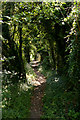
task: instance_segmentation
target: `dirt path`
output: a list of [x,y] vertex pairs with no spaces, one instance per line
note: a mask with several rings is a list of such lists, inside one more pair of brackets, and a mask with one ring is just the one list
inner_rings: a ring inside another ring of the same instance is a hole
[[43,104],[42,99],[44,95],[44,92],[46,80],[44,76],[39,72],[37,71],[36,66],[38,66],[37,62],[34,62],[33,64],[33,68],[37,76],[36,81],[36,86],[33,91],[33,95],[31,99],[31,118],[34,118],[39,120],[41,116],[43,114],[43,110],[42,112],[43,108]]

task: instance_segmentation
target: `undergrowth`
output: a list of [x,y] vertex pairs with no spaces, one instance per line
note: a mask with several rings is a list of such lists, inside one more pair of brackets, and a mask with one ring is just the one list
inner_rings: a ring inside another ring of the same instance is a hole
[[[31,89],[27,89],[20,87],[22,83],[17,83],[19,84],[15,83],[14,84],[12,83],[8,83],[4,84],[5,78],[5,77],[3,77],[3,81],[2,92],[2,118],[4,119],[5,117],[5,119],[9,118],[7,119],[12,118],[28,118],[29,116],[30,110],[29,112],[30,108],[30,101],[31,93]],[[8,77],[7,79],[7,76],[6,75],[7,80],[9,77],[9,74]],[[26,87],[27,88],[28,88],[27,84]]]
[[15,118],[13,119],[20,118],[28,118],[30,117],[30,113],[31,99],[32,92],[33,86],[31,84],[31,80],[35,78],[35,74],[33,70],[30,66],[29,64],[26,64],[25,68],[26,72],[26,79],[19,80],[19,76],[18,78],[17,74],[13,73],[15,74],[9,73],[7,70],[6,73],[3,73],[2,89],[2,119],[6,119],[4,120],[8,119]]
[[64,74],[60,75],[57,74],[56,71],[52,70],[51,68],[49,69],[46,68],[46,70],[43,66],[39,66],[39,68],[38,69],[44,74],[47,79],[45,93],[43,99],[43,104],[44,102],[43,109],[43,113],[44,113],[42,117],[40,118],[46,119],[48,119],[46,118],[53,120],[51,119],[55,120],[57,119],[61,120],[59,119],[64,120],[79,120],[80,116],[79,103],[79,94],[78,90],[67,90],[67,81],[68,81],[65,75]]

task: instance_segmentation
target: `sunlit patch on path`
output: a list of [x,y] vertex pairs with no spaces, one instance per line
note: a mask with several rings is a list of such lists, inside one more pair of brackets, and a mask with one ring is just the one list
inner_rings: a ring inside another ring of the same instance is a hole
[[35,73],[36,73],[37,76],[35,80],[33,80],[34,85],[33,83],[34,87],[35,86],[33,91],[33,95],[31,99],[31,114],[30,118],[40,118],[43,113],[43,104],[42,99],[44,95],[44,92],[46,80],[44,76],[38,71],[37,71],[36,67],[40,64],[38,62],[34,61],[32,65],[33,68]]

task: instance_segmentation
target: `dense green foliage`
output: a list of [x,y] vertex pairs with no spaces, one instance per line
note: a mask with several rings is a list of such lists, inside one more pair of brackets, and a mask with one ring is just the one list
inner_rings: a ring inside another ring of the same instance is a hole
[[[28,118],[29,116],[30,110],[29,112],[30,105],[30,101],[31,91],[29,90],[27,91],[22,89],[20,90],[19,84],[17,87],[17,84],[13,84],[15,85],[7,85],[4,87],[3,85],[3,98],[2,109],[3,107],[2,117],[6,119],[15,118]],[[8,79],[7,76],[6,78]]]
[[[35,74],[31,67],[29,66],[31,65],[27,65],[27,69],[25,69],[27,73],[28,78],[26,81],[25,79],[19,80],[18,75],[17,76],[14,72],[13,74],[9,72],[7,72],[7,71],[3,73],[2,92],[2,116],[5,120],[8,119],[15,118],[13,119],[20,118],[26,118],[30,117],[30,108],[31,104],[30,104],[32,92],[32,88],[33,89],[31,84],[28,82],[31,82],[31,79],[35,78]],[[25,80],[25,84],[24,82]]]
[[[73,90],[71,91],[72,90],[67,90],[67,80],[68,80],[66,76],[62,75],[61,76],[56,73],[57,72],[50,69],[44,70],[46,69],[40,71],[47,77],[47,83],[44,96],[43,101],[44,104],[43,109],[44,115],[40,118],[44,119],[42,118],[47,119],[47,118],[50,119],[55,119],[70,120],[68,119],[73,120],[79,120],[80,116],[79,103],[79,95],[78,91]],[[41,67],[40,65],[40,67],[39,70]]]
[[[2,49],[3,73],[8,73],[9,79],[8,78],[4,78],[6,74],[3,74],[3,107],[4,105],[3,112],[3,117],[18,118],[23,118],[27,117],[29,112],[30,106],[28,103],[30,103],[30,91],[23,92],[21,91],[19,92],[19,85],[24,83],[28,86],[28,80],[34,79],[35,75],[35,74],[29,64],[31,61],[36,60],[40,61],[39,71],[40,71],[46,76],[47,80],[47,89],[45,90],[44,103],[44,114],[43,118],[63,118],[63,120],[69,120],[67,119],[74,120],[78,120],[79,116],[80,116],[79,111],[80,104],[79,103],[80,95],[79,97],[80,91],[80,2],[26,2],[3,2],[2,5]],[[20,109],[24,109],[22,113],[20,115]],[[15,94],[13,96],[13,89],[16,88],[15,90]],[[28,104],[27,110],[25,107],[25,101],[27,106]],[[14,100],[19,102],[14,103]],[[16,113],[14,115],[14,113],[16,109]],[[5,106],[7,108],[4,110]],[[21,103],[22,103],[24,104],[22,106]],[[9,72],[11,75],[9,76]],[[23,102],[23,98],[24,98],[24,102]],[[8,113],[8,109],[10,109],[9,111]],[[31,84],[30,86],[27,87],[31,87]],[[27,103],[26,101],[27,98]]]

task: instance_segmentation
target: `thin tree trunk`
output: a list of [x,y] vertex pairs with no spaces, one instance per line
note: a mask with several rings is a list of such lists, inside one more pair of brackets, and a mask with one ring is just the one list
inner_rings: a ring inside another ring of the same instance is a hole
[[19,44],[19,58],[20,62],[19,60],[20,64],[19,62],[20,66],[20,70],[19,77],[21,77],[22,70],[23,68],[22,69],[23,64],[22,57],[22,26],[21,25],[23,24],[19,23],[19,33],[20,37],[19,42],[20,46]]
[[56,67],[56,63],[55,65],[56,62],[55,61],[54,48],[53,49],[54,45],[53,47],[53,41],[49,40],[50,50],[51,53],[54,66],[53,66],[55,70]]

